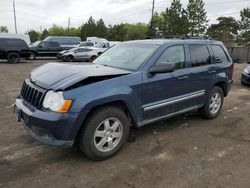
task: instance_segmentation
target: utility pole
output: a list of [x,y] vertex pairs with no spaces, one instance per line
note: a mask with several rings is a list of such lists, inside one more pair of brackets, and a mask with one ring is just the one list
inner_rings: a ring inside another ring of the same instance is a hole
[[17,29],[16,18],[15,5],[15,1],[13,0],[13,7],[14,17],[15,31],[16,35],[17,33]]
[[154,22],[153,24],[153,19],[155,7],[155,0],[153,0],[152,4],[152,8],[151,19],[150,26],[149,31],[150,29],[149,34],[150,36],[148,37],[152,37],[154,35],[153,26]]
[[70,24],[70,16],[68,19],[68,30],[69,32]]

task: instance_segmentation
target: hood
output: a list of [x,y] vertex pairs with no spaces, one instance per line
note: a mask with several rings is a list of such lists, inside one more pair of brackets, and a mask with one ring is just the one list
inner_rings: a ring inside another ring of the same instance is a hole
[[94,79],[99,77],[112,76],[123,75],[131,73],[131,72],[125,70],[114,68],[104,66],[95,64],[86,65],[76,64],[70,64],[52,63],[48,63],[33,70],[30,75],[31,82],[45,89],[51,89],[55,91],[58,90],[64,90],[71,86],[80,82],[88,78],[89,79]]

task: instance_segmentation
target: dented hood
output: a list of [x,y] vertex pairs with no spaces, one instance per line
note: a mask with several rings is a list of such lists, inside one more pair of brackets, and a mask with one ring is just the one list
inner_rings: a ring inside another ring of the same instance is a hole
[[52,63],[48,63],[33,70],[30,75],[31,82],[45,89],[59,90],[63,90],[85,79],[90,77],[94,79],[96,77],[102,76],[117,75],[122,75],[132,73],[130,72],[125,70],[114,68],[104,66],[95,64],[84,65],[76,64],[70,64]]

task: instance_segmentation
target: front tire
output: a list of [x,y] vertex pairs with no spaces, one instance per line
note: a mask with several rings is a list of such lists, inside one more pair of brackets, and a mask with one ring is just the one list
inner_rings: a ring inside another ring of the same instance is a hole
[[210,94],[206,103],[201,109],[199,109],[200,112],[203,116],[204,117],[208,119],[213,119],[217,117],[221,111],[223,104],[224,100],[224,96],[223,92],[221,88],[217,86],[215,86],[210,93]]
[[20,62],[20,55],[19,54],[15,52],[12,52],[8,54],[7,57],[8,62],[12,64],[15,64]]
[[116,154],[119,150],[123,147],[127,140],[129,135],[129,122],[128,118],[124,112],[119,108],[114,106],[110,106],[105,108],[101,108],[97,110],[87,119],[86,123],[82,129],[80,133],[79,140],[79,145],[81,149],[86,156],[91,159],[96,160],[104,160],[109,158]]
[[36,60],[36,53],[35,52],[31,52],[30,55],[29,59],[32,60]]
[[72,62],[73,61],[73,57],[71,56],[67,56],[66,59],[67,62]]

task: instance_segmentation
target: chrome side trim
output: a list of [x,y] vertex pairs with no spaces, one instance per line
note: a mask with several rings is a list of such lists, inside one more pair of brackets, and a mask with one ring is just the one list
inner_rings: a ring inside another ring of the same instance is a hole
[[158,108],[165,106],[170,105],[181,102],[192,99],[193,98],[194,98],[205,95],[205,90],[200,90],[202,91],[199,91],[191,93],[181,96],[173,98],[168,99],[163,101],[156,102],[156,104],[154,103],[148,104],[143,106],[144,110],[144,111],[148,111]]
[[178,115],[191,111],[199,109],[201,106],[192,106],[194,107],[187,108],[180,111],[179,111],[169,114],[159,117],[149,120],[148,120],[138,123],[138,127],[144,126],[144,125],[152,123],[160,120],[165,119]]

